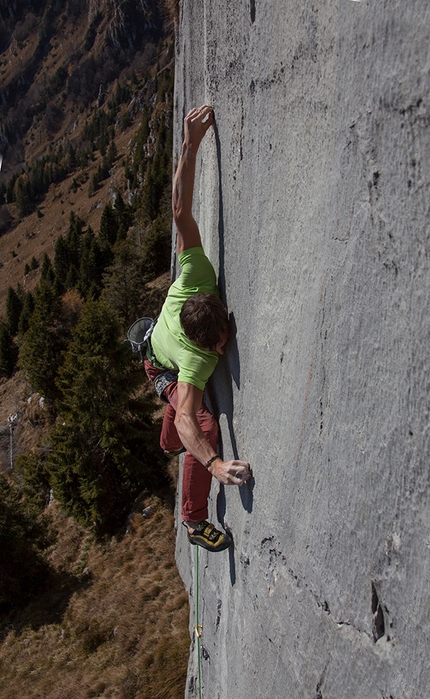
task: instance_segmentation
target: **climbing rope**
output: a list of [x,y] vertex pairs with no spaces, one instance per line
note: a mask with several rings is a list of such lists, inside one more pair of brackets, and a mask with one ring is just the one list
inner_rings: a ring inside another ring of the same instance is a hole
[[197,639],[198,667],[198,679],[199,699],[202,699],[201,670],[201,646],[200,641],[202,634],[203,625],[199,623],[199,551],[199,546],[195,546],[196,558],[196,621],[195,632]]

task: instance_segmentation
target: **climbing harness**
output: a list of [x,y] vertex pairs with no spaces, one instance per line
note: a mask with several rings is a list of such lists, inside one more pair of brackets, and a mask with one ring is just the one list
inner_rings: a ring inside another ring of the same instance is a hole
[[195,546],[196,566],[196,621],[195,632],[197,640],[198,664],[198,679],[199,699],[202,699],[201,668],[201,645],[200,640],[202,636],[203,630],[203,626],[199,622],[199,551],[199,546]]
[[157,368],[162,371],[152,382],[157,393],[160,399],[167,403],[168,401],[163,394],[165,390],[170,384],[178,379],[178,370],[167,369],[158,363],[152,348],[151,337],[159,316],[154,320],[148,317],[143,317],[135,321],[128,330],[127,337],[123,342],[130,342],[133,353],[139,353],[141,364],[145,356]]
[[159,398],[165,402],[168,402],[167,398],[165,398],[163,394],[166,388],[173,382],[178,380],[178,371],[167,369],[161,373],[153,379],[153,384]]

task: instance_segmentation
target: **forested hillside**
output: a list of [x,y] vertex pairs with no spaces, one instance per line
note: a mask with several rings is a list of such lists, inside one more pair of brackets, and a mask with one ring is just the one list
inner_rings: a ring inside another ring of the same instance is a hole
[[[158,408],[148,388],[141,364],[124,341],[128,327],[138,316],[157,314],[169,282],[171,223],[170,213],[174,21],[176,3],[151,0],[92,0],[0,2],[0,148],[2,159],[0,178],[0,532],[1,546],[0,593],[1,675],[7,679],[0,689],[0,696],[74,696],[169,697],[182,696],[187,647],[187,603],[173,563],[172,498],[175,469],[158,450]],[[112,592],[109,609],[96,609],[115,554],[122,561],[114,563],[118,585],[129,589],[128,572],[140,590],[145,571],[154,568],[146,595],[135,594],[133,616],[142,615],[128,638],[126,628],[118,635],[108,624],[127,614],[129,600]],[[47,666],[76,663],[66,686],[46,685]],[[20,668],[19,649],[29,633],[38,665],[31,670]],[[63,651],[51,647],[52,657],[35,648],[43,641],[42,627],[46,636],[61,636]],[[153,637],[157,613],[174,639],[166,647]],[[156,677],[168,654],[177,656],[172,676]],[[107,681],[93,670],[99,662],[102,676],[113,662],[123,667]],[[92,599],[89,619],[80,608],[78,623],[74,610],[81,600]],[[87,679],[77,671],[76,652],[90,669]],[[134,561],[132,550],[146,549],[140,561]],[[135,668],[132,680],[126,666],[129,661]],[[146,603],[153,609],[144,623]],[[36,683],[44,677],[44,689],[39,691]],[[34,679],[26,685],[27,671]],[[55,598],[60,608],[52,613]]]

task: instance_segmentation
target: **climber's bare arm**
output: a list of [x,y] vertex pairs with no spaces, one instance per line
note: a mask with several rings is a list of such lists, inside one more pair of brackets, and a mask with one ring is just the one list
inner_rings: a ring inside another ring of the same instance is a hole
[[192,109],[184,119],[184,139],[181,153],[173,184],[172,203],[173,215],[177,230],[178,237],[177,242],[177,253],[180,254],[184,250],[202,245],[199,228],[192,214],[192,208],[196,161],[197,153],[201,142],[207,131],[214,122],[214,116],[213,109],[209,106],[205,105],[199,108]]
[[[178,401],[175,421],[175,425],[182,443],[187,450],[203,465],[214,456],[214,450],[207,440],[198,423],[196,414],[201,407],[203,399],[203,391],[192,385],[184,382],[178,382]],[[240,485],[251,478],[252,474],[249,463],[238,460],[223,461],[219,456],[210,465],[208,470],[219,482],[225,485]]]

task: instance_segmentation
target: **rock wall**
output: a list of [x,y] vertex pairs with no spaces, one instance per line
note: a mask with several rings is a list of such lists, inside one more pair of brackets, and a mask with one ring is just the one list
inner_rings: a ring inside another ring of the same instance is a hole
[[[413,699],[427,695],[430,684],[430,649],[429,361],[430,61],[430,5],[423,0],[382,2],[288,0],[182,0],[176,50],[176,158],[180,149],[183,116],[193,106],[209,102],[215,109],[216,127],[203,143],[196,183],[195,210],[207,252],[218,271],[221,290],[231,314],[234,336],[212,382],[210,393],[222,427],[224,457],[250,460],[256,479],[250,486],[224,488],[214,483],[211,496],[211,517],[233,531],[234,549],[217,555],[199,551],[199,622],[202,626],[200,681],[194,633],[186,696],[218,699]],[[188,547],[183,526],[178,528],[177,563],[190,594],[193,633],[196,597],[196,550]]]

